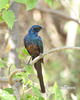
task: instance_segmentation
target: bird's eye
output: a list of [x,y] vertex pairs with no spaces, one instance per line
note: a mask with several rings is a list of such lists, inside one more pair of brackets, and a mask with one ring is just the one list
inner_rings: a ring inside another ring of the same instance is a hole
[[40,28],[33,28],[35,29],[33,30],[37,32],[39,29]]
[[38,32],[39,30],[40,32],[41,27],[36,27],[38,28],[34,28],[34,31]]

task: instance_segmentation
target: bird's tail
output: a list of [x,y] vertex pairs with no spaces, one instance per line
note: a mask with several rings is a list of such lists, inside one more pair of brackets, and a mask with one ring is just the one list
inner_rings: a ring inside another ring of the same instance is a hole
[[41,64],[43,60],[42,58],[41,60],[40,60],[36,63],[34,64],[35,70],[36,68],[38,78],[40,83],[41,91],[43,93],[45,93],[45,88],[43,79],[42,70]]

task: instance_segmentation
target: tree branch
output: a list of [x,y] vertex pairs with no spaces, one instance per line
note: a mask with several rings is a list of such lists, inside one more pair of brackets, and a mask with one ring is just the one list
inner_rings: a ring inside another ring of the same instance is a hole
[[49,8],[45,8],[38,5],[36,8],[37,9],[41,11],[51,13],[60,17],[60,18],[64,18],[62,19],[69,21],[73,21],[77,23],[78,24],[80,24],[80,21],[79,21],[76,19],[70,17],[57,10],[56,10]]
[[[0,77],[0,83],[9,83],[9,78],[4,77]],[[12,79],[13,83],[20,81],[22,80],[20,79]]]
[[9,84],[12,85],[14,84],[12,78],[13,80],[13,76],[17,73],[21,72],[25,72],[24,68],[20,69],[17,69],[12,72],[9,77]]
[[54,48],[50,50],[45,52],[41,55],[35,58],[35,59],[29,64],[34,65],[34,63],[35,63],[46,55],[49,54],[56,52],[64,51],[65,50],[69,49],[76,50],[80,50],[80,47],[60,47],[58,48]]
[[[50,50],[45,52],[39,56],[37,57],[32,61],[31,61],[30,65],[34,65],[35,63],[46,55],[56,52],[64,51],[65,50],[69,49],[76,50],[80,50],[80,47],[60,47],[58,48],[54,48]],[[25,69],[23,68],[21,69],[17,69],[10,74],[9,79],[9,84],[12,85],[13,85],[13,81],[12,80],[14,75],[19,72],[25,72]]]

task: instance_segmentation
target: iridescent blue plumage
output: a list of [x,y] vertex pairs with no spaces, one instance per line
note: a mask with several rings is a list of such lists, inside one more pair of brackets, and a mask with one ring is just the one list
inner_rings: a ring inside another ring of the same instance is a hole
[[[41,53],[43,53],[43,45],[42,40],[40,36],[38,36],[38,32],[42,29],[42,27],[38,25],[33,25],[30,29],[28,33],[24,38],[24,44],[31,56],[35,57],[39,55]],[[36,54],[34,53],[37,52]]]
[[[25,47],[29,53],[32,57],[33,60],[34,58],[40,55],[40,53],[43,53],[43,44],[42,40],[40,36],[38,36],[38,32],[42,29],[42,27],[38,25],[33,25],[30,29],[28,33],[24,38],[24,43]],[[41,63],[43,62],[43,59],[41,59],[36,63],[35,62],[34,66],[37,71],[37,73],[39,80],[41,88],[41,92],[43,92],[44,94],[45,90],[44,84],[43,80],[42,71]]]

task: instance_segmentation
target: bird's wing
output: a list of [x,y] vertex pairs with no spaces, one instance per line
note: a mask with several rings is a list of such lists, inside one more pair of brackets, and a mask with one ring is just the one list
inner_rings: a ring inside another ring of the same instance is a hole
[[43,43],[40,37],[38,40],[37,38],[37,44],[40,50],[40,53],[43,53]]

